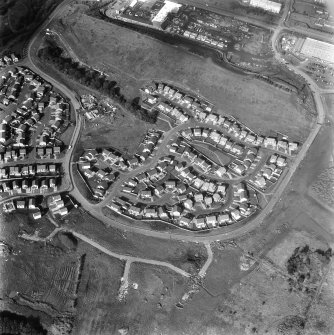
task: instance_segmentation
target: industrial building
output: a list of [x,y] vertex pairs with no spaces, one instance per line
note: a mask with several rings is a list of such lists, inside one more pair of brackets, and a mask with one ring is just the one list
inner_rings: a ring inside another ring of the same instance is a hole
[[304,56],[317,58],[326,62],[333,63],[334,63],[334,44],[332,44],[310,38],[306,38],[303,43],[300,50],[300,53],[304,55]]
[[154,26],[158,28],[163,28],[164,23],[165,23],[169,13],[177,13],[181,5],[167,0],[164,3],[164,5],[155,16],[152,20],[153,27]]
[[243,0],[243,3],[249,4],[250,6],[255,7],[261,8],[267,11],[277,14],[280,12],[282,5],[281,3],[276,2],[268,0]]

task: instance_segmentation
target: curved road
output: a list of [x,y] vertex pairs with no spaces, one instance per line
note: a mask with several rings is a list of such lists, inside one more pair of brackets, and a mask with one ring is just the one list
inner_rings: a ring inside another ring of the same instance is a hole
[[[107,225],[111,225],[117,228],[149,236],[166,239],[175,239],[185,241],[189,241],[208,242],[216,240],[223,240],[235,238],[252,230],[261,224],[266,217],[273,209],[276,204],[280,199],[286,187],[303,159],[318,133],[325,119],[325,113],[320,94],[325,92],[319,89],[311,79],[301,71],[290,65],[289,68],[297,74],[303,76],[308,82],[314,93],[314,98],[318,114],[317,119],[317,123],[310,133],[307,139],[293,163],[271,199],[265,208],[251,221],[245,225],[237,228],[232,229],[228,227],[223,232],[218,229],[202,235],[189,232],[190,233],[175,232],[171,233],[167,232],[160,232],[124,224],[110,219],[103,215],[101,208],[91,204],[78,192],[76,187],[72,188],[72,193],[85,210]],[[56,10],[34,35],[28,47],[28,59],[32,70],[44,77],[57,88],[70,98],[74,107],[78,108],[79,104],[76,100],[73,92],[66,87],[60,84],[37,67],[33,62],[31,55],[31,49],[39,33],[46,28],[53,18],[60,14],[63,9],[71,0],[68,0],[59,5]],[[288,12],[286,10],[280,22],[275,31],[272,40],[273,47],[277,59],[282,60],[275,47],[276,39],[282,29],[282,25]],[[76,114],[77,119],[76,128],[71,141],[73,147],[77,141],[81,127],[81,118]],[[72,154],[67,157],[65,169],[69,174],[72,181],[72,185],[75,186],[72,174],[70,161]]]

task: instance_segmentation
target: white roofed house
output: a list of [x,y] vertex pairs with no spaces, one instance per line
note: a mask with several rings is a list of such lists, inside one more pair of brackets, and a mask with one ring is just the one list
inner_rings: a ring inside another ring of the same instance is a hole
[[8,174],[5,168],[1,168],[0,171],[0,179],[3,179],[8,177]]
[[191,219],[187,218],[183,216],[181,217],[180,217],[179,221],[179,225],[182,226],[189,228],[191,227]]
[[206,219],[206,224],[208,227],[209,228],[213,228],[217,227],[217,219],[215,215],[210,215],[212,216],[207,216]]
[[118,205],[112,202],[113,203],[111,203],[105,206],[112,210],[119,213],[121,212],[121,206]]
[[59,209],[58,212],[61,216],[64,216],[68,214],[68,208],[67,207],[63,207]]
[[168,219],[168,216],[169,218],[167,211],[163,208],[165,207],[160,206],[159,208],[158,206],[158,214],[159,218],[164,219]]
[[290,152],[297,151],[298,149],[298,143],[293,142],[289,142],[289,150]]
[[229,215],[226,213],[224,214],[219,214],[217,218],[217,221],[219,225],[223,225],[228,223],[230,219]]
[[194,226],[198,229],[202,229],[207,228],[205,221],[205,218],[194,218],[193,221],[192,220]]
[[227,171],[226,167],[222,166],[218,168],[215,172],[216,175],[221,178],[222,177],[224,176]]
[[141,211],[142,212],[140,207],[138,206],[132,205],[128,210],[129,214],[134,216],[138,216],[141,215]]
[[194,199],[196,203],[200,203],[203,202],[204,198],[202,193],[197,193],[194,195]]
[[266,180],[263,176],[259,175],[257,176],[256,176],[254,180],[254,184],[258,187],[262,189],[265,188],[266,184]]
[[171,214],[174,218],[177,218],[181,216],[182,212],[182,210],[180,206],[176,205],[175,205],[172,207]]
[[188,210],[192,210],[193,209],[193,205],[194,205],[192,200],[191,199],[187,199],[187,200],[183,202],[184,207]]
[[27,193],[29,190],[29,184],[28,179],[23,179],[22,182],[22,188],[24,191],[25,189]]
[[266,137],[263,142],[263,144],[265,147],[269,147],[275,149],[276,149],[277,145],[277,141],[276,138],[270,137]]
[[36,205],[35,198],[30,198],[28,201],[28,208],[31,209],[35,209],[36,207]]
[[210,114],[206,117],[205,122],[208,123],[217,124],[218,120],[218,116],[215,114]]
[[36,211],[38,212],[35,212],[32,214],[34,219],[36,220],[41,218],[42,216],[40,210]]
[[233,220],[238,221],[241,219],[241,215],[239,209],[235,209],[231,211],[231,216]]
[[158,214],[155,208],[149,208],[145,207],[143,213],[144,211],[144,216],[148,218],[157,218],[158,216]]
[[44,179],[42,180],[41,180],[40,184],[40,188],[41,192],[45,192],[48,188],[49,187],[48,182],[48,180]]
[[142,190],[140,193],[140,197],[143,199],[147,199],[152,200],[152,191],[150,190]]

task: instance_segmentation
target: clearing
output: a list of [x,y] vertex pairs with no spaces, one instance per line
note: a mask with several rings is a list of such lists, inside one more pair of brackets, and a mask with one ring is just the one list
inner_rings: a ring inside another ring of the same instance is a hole
[[121,92],[129,99],[138,97],[139,93],[138,89],[152,79],[171,82],[178,86],[191,90],[204,96],[215,104],[219,112],[233,115],[255,130],[265,133],[271,130],[276,130],[296,138],[305,139],[311,126],[311,122],[307,117],[304,109],[297,101],[296,97],[253,78],[232,72],[214,63],[211,58],[205,58],[190,53],[182,47],[177,47],[163,43],[153,38],[119,26],[86,15],[79,12],[70,11],[54,28],[62,33],[62,35],[71,46],[76,55],[90,65],[103,71],[111,76],[121,88]]

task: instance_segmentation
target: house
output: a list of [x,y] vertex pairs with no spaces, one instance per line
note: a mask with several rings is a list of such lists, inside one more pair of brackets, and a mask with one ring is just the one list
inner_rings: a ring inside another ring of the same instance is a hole
[[44,155],[44,148],[37,148],[37,154],[39,157],[43,157]]
[[190,199],[188,199],[184,201],[183,204],[183,205],[186,209],[191,210],[193,209],[193,201]]
[[49,172],[52,173],[56,173],[57,172],[56,169],[56,165],[54,164],[50,164],[48,168]]
[[59,155],[60,153],[60,147],[56,146],[53,148],[53,154],[55,155]]
[[42,192],[47,190],[48,188],[48,180],[44,179],[41,181],[40,188]]
[[216,175],[221,178],[221,177],[225,176],[224,175],[227,171],[226,167],[222,166],[218,168],[215,172]]
[[288,146],[290,151],[297,151],[298,149],[298,144],[294,142],[289,142],[289,145]]
[[177,198],[179,203],[182,203],[186,201],[187,199],[187,195],[179,195]]
[[119,213],[121,212],[121,206],[118,205],[114,203],[111,203],[105,206],[112,210]]
[[96,172],[96,176],[101,179],[104,179],[107,173],[104,171],[100,169]]
[[84,162],[82,163],[81,164],[81,169],[84,170],[90,169],[91,165],[90,162]]
[[130,187],[134,187],[139,183],[133,179],[129,179],[127,182],[127,183]]
[[266,147],[276,148],[277,146],[277,140],[274,138],[270,137],[266,137],[264,140],[263,145]]
[[161,206],[159,207],[158,208],[158,214],[159,218],[163,219],[167,219],[168,218],[168,214],[165,209]]
[[157,177],[159,173],[157,169],[155,167],[154,169],[147,171],[146,172],[147,177],[150,179]]
[[58,213],[62,216],[64,216],[68,214],[68,210],[67,207],[63,207],[59,209]]
[[205,218],[194,218],[193,221],[193,225],[198,229],[202,229],[207,228],[205,221]]
[[282,167],[286,165],[286,159],[284,157],[280,156],[281,157],[278,157],[276,162],[277,166]]
[[182,216],[181,218],[180,216],[179,224],[180,226],[184,226],[189,228],[191,225],[191,219],[187,218]]
[[125,186],[125,187],[122,188],[122,192],[125,193],[132,193],[133,189],[133,188]]
[[178,193],[181,194],[187,191],[187,188],[185,184],[181,182],[178,182],[176,188]]
[[26,193],[29,189],[29,184],[28,179],[23,179],[22,182],[22,189],[25,190],[26,190]]
[[37,165],[36,169],[36,173],[38,174],[42,173],[46,173],[47,172],[47,168],[45,164],[41,164],[43,165]]
[[144,212],[145,217],[152,218],[156,218],[158,216],[157,212],[155,208],[146,208],[145,207]]
[[34,191],[39,189],[39,187],[37,182],[34,178],[31,182],[31,190]]
[[5,168],[1,168],[0,171],[0,179],[3,179],[8,177],[8,175]]
[[26,149],[25,148],[21,148],[20,150],[19,148],[19,158],[24,158],[26,155]]
[[18,209],[24,209],[25,207],[25,201],[23,200],[18,200],[16,203],[17,210]]
[[241,219],[240,211],[237,209],[235,209],[231,211],[231,216],[233,220],[238,221]]
[[147,175],[146,177],[145,173],[142,173],[138,175],[135,177],[137,179],[138,183],[141,183],[146,181],[147,179]]
[[36,211],[38,212],[35,212],[32,214],[34,219],[36,220],[41,218],[42,216],[40,210]]
[[216,191],[224,196],[225,196],[227,187],[226,186],[225,184],[221,184],[223,185],[219,185],[218,184],[217,189]]
[[102,198],[103,199],[105,195],[106,191],[106,190],[98,188],[96,188],[92,191],[94,192],[94,197],[98,198]]
[[204,201],[204,198],[202,193],[197,193],[194,195],[194,199],[196,203],[200,203]]
[[84,170],[84,175],[89,179],[93,177],[94,177],[95,173],[95,172],[89,169],[85,169],[87,170]]
[[205,196],[204,198],[204,202],[205,206],[209,207],[212,206],[213,202],[213,198],[210,196]]
[[36,207],[35,198],[30,198],[28,201],[28,208],[31,209],[35,209]]
[[61,200],[61,195],[59,194],[55,195],[54,194],[51,198],[51,202],[54,203]]
[[140,197],[144,199],[152,199],[152,191],[150,190],[142,190],[140,193]]
[[176,188],[176,181],[174,180],[167,180],[165,183],[165,188],[168,190],[172,190]]
[[29,165],[28,167],[30,177],[31,176],[35,175],[36,171],[36,170],[34,165]]
[[164,194],[165,191],[163,186],[160,185],[158,186],[154,189],[155,196],[156,194],[159,198],[160,197]]
[[133,158],[129,160],[128,159],[128,164],[130,168],[133,168],[139,164],[139,162],[138,158],[135,157]]
[[180,217],[182,213],[182,210],[180,206],[176,205],[175,205],[172,207],[171,214],[174,217]]
[[220,225],[228,223],[230,220],[230,218],[228,214],[219,214],[217,218],[218,224]]
[[218,147],[222,148],[225,147],[226,144],[228,140],[226,137],[222,136],[221,137],[219,141],[218,146]]
[[214,193],[212,197],[213,198],[213,202],[215,203],[219,203],[222,199],[219,193]]
[[141,215],[141,211],[142,212],[140,207],[133,205],[128,209],[129,214],[132,215],[137,216]]
[[216,216],[212,215],[211,216],[207,216],[206,219],[206,224],[208,228],[213,228],[217,227],[217,221]]

